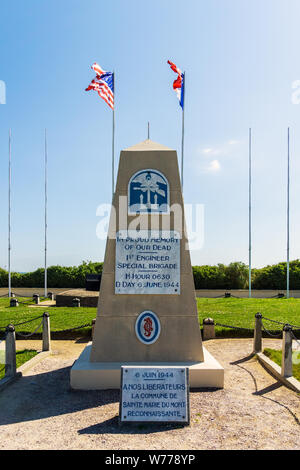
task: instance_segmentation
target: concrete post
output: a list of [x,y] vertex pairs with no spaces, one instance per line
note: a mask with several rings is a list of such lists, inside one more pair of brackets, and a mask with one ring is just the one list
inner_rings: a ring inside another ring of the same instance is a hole
[[254,336],[253,353],[258,353],[262,352],[262,315],[261,313],[257,313],[255,316],[255,325]]
[[93,340],[95,326],[96,320],[97,319],[93,319],[92,322],[92,338]]
[[215,327],[214,320],[211,318],[207,318],[203,320],[203,340],[215,339]]
[[18,307],[19,305],[18,300],[15,298],[11,298],[10,301],[10,307]]
[[6,334],[5,357],[5,378],[10,377],[12,377],[16,375],[16,346],[15,329],[13,325],[8,325],[6,329]]
[[46,311],[43,315],[43,324],[42,339],[43,343],[42,350],[45,351],[51,351],[51,342],[50,323],[50,316]]
[[292,358],[292,327],[289,325],[285,325],[283,329],[283,336],[282,357],[282,372],[281,372],[283,377],[290,377],[293,375]]
[[80,299],[76,298],[75,297],[72,301],[73,308],[74,307],[80,307]]
[[33,300],[35,303],[36,304],[40,304],[40,298],[39,294],[34,294],[33,296]]

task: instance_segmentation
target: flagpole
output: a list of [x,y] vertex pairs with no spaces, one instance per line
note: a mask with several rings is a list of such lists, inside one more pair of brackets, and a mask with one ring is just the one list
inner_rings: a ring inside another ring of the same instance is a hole
[[9,180],[8,203],[8,297],[11,298],[11,128],[9,131],[9,172],[8,176]]
[[249,298],[251,298],[252,292],[252,130],[250,127],[249,132]]
[[184,168],[184,146],[185,126],[185,117],[184,113],[185,103],[185,71],[183,74],[183,87],[182,94],[183,92],[182,105],[182,147],[181,151],[182,155],[181,162],[181,179],[182,189],[183,191],[183,186],[184,178],[183,174]]
[[289,277],[290,251],[290,128],[288,128],[288,138],[287,167],[287,292],[286,297],[289,298],[290,292],[289,293],[290,285],[289,287],[290,281]]
[[114,196],[114,189],[115,185],[114,178],[114,167],[115,165],[114,160],[114,156],[115,150],[114,152],[115,142],[115,72],[113,72],[113,85],[114,99],[114,103],[112,121],[113,121],[112,124],[112,200]]
[[47,165],[48,161],[47,142],[47,129],[45,129],[45,209],[44,213],[45,221],[45,260],[44,285],[44,296],[47,297],[47,198]]

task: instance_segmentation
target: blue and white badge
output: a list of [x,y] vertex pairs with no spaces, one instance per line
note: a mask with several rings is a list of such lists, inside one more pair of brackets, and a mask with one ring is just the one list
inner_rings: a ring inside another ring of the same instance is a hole
[[143,311],[139,316],[136,321],[135,329],[137,337],[142,343],[150,345],[156,342],[160,335],[161,329],[160,321],[155,313],[151,311]]
[[169,213],[169,183],[165,176],[157,170],[147,169],[135,173],[131,178],[128,187],[128,206],[129,214],[146,213]]

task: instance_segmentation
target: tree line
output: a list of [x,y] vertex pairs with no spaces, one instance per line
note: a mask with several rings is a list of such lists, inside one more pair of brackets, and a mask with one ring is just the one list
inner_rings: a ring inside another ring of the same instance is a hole
[[[213,266],[208,265],[194,266],[193,271],[195,285],[195,289],[247,289],[249,281],[249,270],[247,265],[241,262],[233,262],[228,265],[220,264]],[[102,274],[103,263],[88,262],[84,261],[78,266],[64,267],[66,266],[51,266],[47,269],[48,283],[48,288],[84,288],[86,275],[91,274]],[[258,269],[252,269],[252,289],[266,289],[283,290],[286,288],[287,270],[287,266],[284,261],[275,265],[271,265]],[[15,272],[11,273],[12,287],[38,287],[40,288],[44,286],[44,269],[40,268],[32,272],[24,273],[19,273]],[[295,260],[290,262],[290,289],[300,290],[300,260]],[[0,267],[0,287],[8,287],[8,272]]]

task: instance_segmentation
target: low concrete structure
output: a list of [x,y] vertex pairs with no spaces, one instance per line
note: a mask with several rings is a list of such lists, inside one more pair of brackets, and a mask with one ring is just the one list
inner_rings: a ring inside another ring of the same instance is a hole
[[[121,380],[121,366],[149,366],[149,362],[91,362],[90,358],[92,343],[89,343],[71,369],[71,388],[81,390],[96,390],[119,389]],[[191,389],[206,388],[223,388],[224,384],[224,369],[212,355],[203,347],[204,357],[204,362],[151,362],[151,366],[187,367],[189,368],[189,380]]]
[[275,377],[286,386],[291,389],[298,393],[300,393],[300,383],[296,378],[292,376],[288,377],[284,377],[282,374],[282,368],[264,354],[262,353],[257,353],[256,355],[258,359],[258,360],[262,365],[267,370]]
[[56,295],[56,307],[73,307],[73,299],[77,297],[80,301],[80,307],[93,307],[97,309],[99,296],[99,292],[91,291],[87,291],[84,289],[71,289]]

